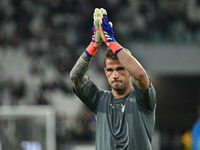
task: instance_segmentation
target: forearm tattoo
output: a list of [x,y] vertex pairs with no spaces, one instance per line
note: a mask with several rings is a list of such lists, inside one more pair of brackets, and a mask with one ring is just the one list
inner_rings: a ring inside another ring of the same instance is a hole
[[92,59],[93,58],[89,56],[84,52],[79,58],[78,60],[72,69],[70,73],[70,77],[73,83],[74,88],[77,90],[81,89],[82,88],[88,83],[89,79],[90,78],[86,75],[85,75],[90,65]]

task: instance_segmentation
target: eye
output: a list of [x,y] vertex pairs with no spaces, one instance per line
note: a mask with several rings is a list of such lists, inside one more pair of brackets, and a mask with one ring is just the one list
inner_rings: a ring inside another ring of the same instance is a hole
[[106,72],[112,72],[114,70],[110,68],[105,69],[108,71]]

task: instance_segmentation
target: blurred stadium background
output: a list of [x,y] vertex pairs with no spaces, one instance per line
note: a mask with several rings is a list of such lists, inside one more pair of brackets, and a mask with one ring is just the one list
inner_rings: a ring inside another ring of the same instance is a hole
[[[92,16],[95,7],[100,7],[107,9],[109,19],[114,23],[115,38],[124,46],[130,49],[132,53],[141,63],[147,71],[151,78],[157,91],[157,119],[155,131],[152,143],[154,150],[183,150],[184,146],[182,141],[182,137],[185,132],[191,129],[194,123],[197,119],[197,107],[200,103],[200,0],[95,0],[0,0],[0,118],[0,150],[85,150],[94,149],[95,123],[93,116],[74,95],[72,91],[72,86],[69,77],[69,73],[74,64],[91,40]],[[109,89],[103,70],[104,65],[103,61],[105,45],[99,49],[94,59],[89,74],[91,78],[99,87]]]

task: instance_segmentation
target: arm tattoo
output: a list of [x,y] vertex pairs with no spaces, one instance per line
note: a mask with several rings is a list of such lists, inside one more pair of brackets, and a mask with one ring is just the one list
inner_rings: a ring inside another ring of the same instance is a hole
[[84,52],[79,58],[78,60],[72,69],[70,73],[70,77],[73,83],[73,85],[76,91],[77,90],[78,90],[84,87],[89,81],[89,77],[86,75],[85,75],[90,65],[92,59],[93,58],[89,56]]

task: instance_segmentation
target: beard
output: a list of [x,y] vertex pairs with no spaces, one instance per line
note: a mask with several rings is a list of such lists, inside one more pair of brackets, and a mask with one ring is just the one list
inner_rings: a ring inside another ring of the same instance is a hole
[[[114,90],[121,93],[121,92],[125,91],[127,86],[129,82],[129,80],[128,80],[124,82],[119,80],[120,81],[116,80],[114,82],[113,80],[110,84],[113,90]],[[115,82],[120,82],[117,84],[115,84]]]
[[121,91],[125,88],[124,84],[120,85],[111,85],[112,89],[114,89],[116,91]]

